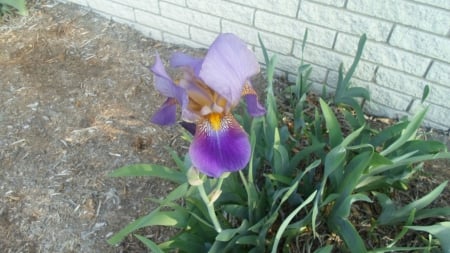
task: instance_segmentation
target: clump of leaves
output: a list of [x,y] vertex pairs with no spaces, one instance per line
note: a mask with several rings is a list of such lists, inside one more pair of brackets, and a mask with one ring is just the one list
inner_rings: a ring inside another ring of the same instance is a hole
[[26,7],[26,1],[24,0],[0,0],[0,16],[2,16],[5,14],[11,14],[15,12],[19,14],[20,15],[24,15],[22,16],[28,15],[28,11]]
[[[417,139],[417,132],[427,112],[426,106],[414,116],[381,130],[373,129],[363,116],[363,109],[356,98],[370,99],[369,94],[364,88],[352,87],[350,80],[359,60],[366,38],[362,35],[355,61],[345,75],[341,66],[334,105],[320,98],[317,103],[308,103],[310,65],[300,62],[296,83],[287,88],[292,119],[283,120],[273,92],[273,78],[277,56],[269,57],[263,43],[261,45],[266,63],[267,90],[266,105],[266,116],[252,119],[244,113],[236,116],[249,134],[251,145],[251,159],[246,169],[218,179],[210,179],[192,172],[189,156],[182,157],[170,150],[177,167],[173,169],[154,164],[138,164],[117,169],[111,176],[146,176],[157,177],[174,182],[178,186],[163,199],[152,199],[159,207],[128,225],[108,240],[111,245],[117,244],[129,234],[143,227],[160,225],[178,228],[179,232],[167,241],[156,245],[150,238],[134,235],[154,252],[168,252],[175,249],[180,252],[330,252],[334,250],[356,252],[390,252],[440,249],[449,253],[450,228],[448,220],[425,226],[416,225],[418,220],[449,217],[450,207],[427,208],[438,197],[448,182],[443,183],[426,195],[403,206],[399,206],[389,195],[394,190],[407,190],[409,179],[422,168],[423,162],[436,159],[450,159],[450,154],[443,143]],[[425,231],[438,240],[427,240],[422,246],[397,245],[409,230]],[[367,237],[375,237],[375,232],[384,227],[393,227],[399,231],[390,243],[374,245],[368,243]],[[370,214],[356,220],[352,212],[367,206]],[[339,121],[334,108],[339,108],[343,117]]]

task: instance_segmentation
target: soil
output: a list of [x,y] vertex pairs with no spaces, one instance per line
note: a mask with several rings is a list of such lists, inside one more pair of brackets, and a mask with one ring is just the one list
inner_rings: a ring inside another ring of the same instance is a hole
[[[4,17],[0,24],[0,246],[1,252],[146,252],[144,247],[132,239],[114,247],[107,244],[106,239],[136,218],[150,212],[155,206],[145,198],[163,196],[174,187],[167,182],[145,178],[111,178],[107,174],[119,167],[135,163],[154,163],[172,165],[166,147],[171,146],[182,152],[186,152],[186,145],[180,137],[179,127],[161,128],[149,123],[149,118],[164,100],[153,87],[152,76],[147,67],[152,63],[157,50],[163,60],[177,50],[201,55],[203,51],[167,44],[149,39],[127,26],[113,22],[87,10],[74,5],[45,1],[39,1],[30,5],[30,15],[26,17]],[[448,160],[429,165],[435,178],[425,177],[424,181],[434,186],[450,177]],[[159,241],[164,234],[156,229],[144,231],[149,238]],[[447,189],[442,201],[449,204],[450,198]]]
[[130,252],[131,247],[136,252],[145,251],[130,242],[113,248],[106,243],[106,239],[134,219],[151,211],[154,207],[147,197],[157,198],[166,194],[173,186],[163,181],[139,178],[124,179],[108,177],[108,173],[119,167],[135,163],[171,164],[166,146],[175,146],[183,153],[183,144],[176,127],[162,129],[149,123],[149,118],[164,100],[153,87],[152,76],[146,66],[152,65],[157,50],[165,60],[173,51],[192,50],[165,44],[146,38],[127,26],[118,24],[73,5],[49,2],[32,5],[28,17],[13,17],[0,25],[0,177],[0,252]]

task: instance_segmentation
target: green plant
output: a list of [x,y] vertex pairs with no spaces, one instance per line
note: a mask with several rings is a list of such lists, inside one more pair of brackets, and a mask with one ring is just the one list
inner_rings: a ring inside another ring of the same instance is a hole
[[[429,204],[439,196],[447,182],[443,183],[427,195],[399,208],[388,195],[394,190],[407,190],[409,178],[420,170],[424,161],[450,158],[444,143],[417,139],[417,131],[426,113],[426,107],[413,117],[381,130],[374,130],[362,115],[362,108],[355,98],[360,97],[368,99],[368,93],[364,88],[350,87],[350,79],[358,63],[365,40],[365,35],[360,40],[357,57],[345,77],[341,66],[339,73],[339,81],[333,107],[320,97],[316,103],[308,103],[308,77],[312,68],[302,62],[298,69],[297,82],[286,89],[289,99],[291,119],[284,119],[276,101],[273,89],[273,78],[277,56],[270,57],[260,39],[266,64],[267,94],[265,116],[252,119],[244,112],[235,116],[249,134],[251,151],[250,161],[244,170],[225,174],[218,178],[208,178],[192,169],[189,156],[180,157],[175,151],[169,151],[176,165],[174,169],[152,164],[139,164],[116,169],[111,176],[148,176],[162,178],[173,182],[178,186],[162,200],[151,199],[160,206],[147,215],[136,220],[108,240],[111,245],[117,244],[127,235],[143,227],[159,225],[175,227],[179,232],[165,242],[157,244],[148,238],[135,234],[137,238],[155,252],[163,252],[176,249],[180,252],[328,252],[334,250],[357,252],[382,252],[424,250],[441,247],[447,253],[450,249],[447,240],[449,232],[448,221],[429,226],[414,226],[415,221],[440,216],[449,216],[450,207],[428,208]],[[418,247],[397,244],[409,230],[425,231],[436,237],[439,241]],[[390,244],[367,245],[367,238],[376,237],[373,231],[387,227],[402,227]],[[355,210],[366,205],[380,207],[381,211],[374,216],[360,217],[367,224],[364,229],[356,221]],[[334,234],[344,242],[332,242],[330,234]],[[341,106],[343,117],[338,118],[336,106]]]
[[18,14],[23,15],[23,16],[28,15],[28,11],[26,7],[26,1],[24,0],[0,0],[0,16],[1,16],[7,13],[13,13],[14,9],[16,10]]

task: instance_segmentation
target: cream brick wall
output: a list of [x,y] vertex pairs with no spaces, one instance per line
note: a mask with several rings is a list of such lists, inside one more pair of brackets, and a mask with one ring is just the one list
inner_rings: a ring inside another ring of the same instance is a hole
[[311,80],[318,89],[325,84],[331,91],[336,85],[338,65],[343,62],[346,69],[350,66],[357,48],[359,36],[363,33],[367,34],[368,40],[360,63],[353,79],[353,84],[368,88],[373,99],[366,106],[372,114],[396,118],[411,114],[418,110],[423,89],[427,84],[432,88],[427,102],[431,107],[426,119],[426,125],[442,129],[450,129],[450,0],[444,0],[250,0],[246,1],[234,0],[66,0],[86,7],[116,21],[128,24],[151,38],[171,43],[185,44],[192,47],[207,47],[220,32],[233,32],[252,46],[261,62],[262,55],[257,36],[261,35],[269,51],[279,55],[278,72],[287,76],[290,81],[294,79],[297,66],[300,61],[302,40],[306,29],[308,29],[308,41],[303,56],[305,61],[313,65]]

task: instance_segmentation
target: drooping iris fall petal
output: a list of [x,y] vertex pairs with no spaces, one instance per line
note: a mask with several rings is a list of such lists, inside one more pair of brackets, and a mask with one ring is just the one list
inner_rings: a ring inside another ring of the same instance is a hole
[[247,105],[247,110],[250,115],[254,117],[261,116],[265,114],[266,112],[265,108],[259,103],[257,94],[250,83],[248,81],[244,86],[242,93]]
[[181,126],[193,135],[195,135],[196,125],[197,124],[189,122],[183,121],[181,121],[180,124]]
[[171,125],[176,123],[176,116],[177,102],[175,98],[168,98],[159,109],[152,117],[150,121],[153,123],[164,126],[167,125]]
[[194,138],[189,149],[189,153],[193,166],[206,175],[213,177],[219,177],[225,172],[231,172],[243,169],[247,164],[250,158],[250,154],[251,150],[248,135],[230,113],[224,116],[217,114],[210,114],[207,119],[198,123],[196,129]]
[[199,77],[212,89],[226,99],[233,106],[237,105],[241,97],[241,93],[243,86],[251,77],[259,72],[260,68],[256,57],[252,51],[248,49],[245,43],[233,34],[226,33],[221,35],[213,42],[206,55],[199,73]]
[[258,102],[258,99],[256,95],[245,95],[244,98],[246,102],[247,106],[247,110],[250,115],[254,117],[261,116],[265,114],[266,112],[265,108]]

